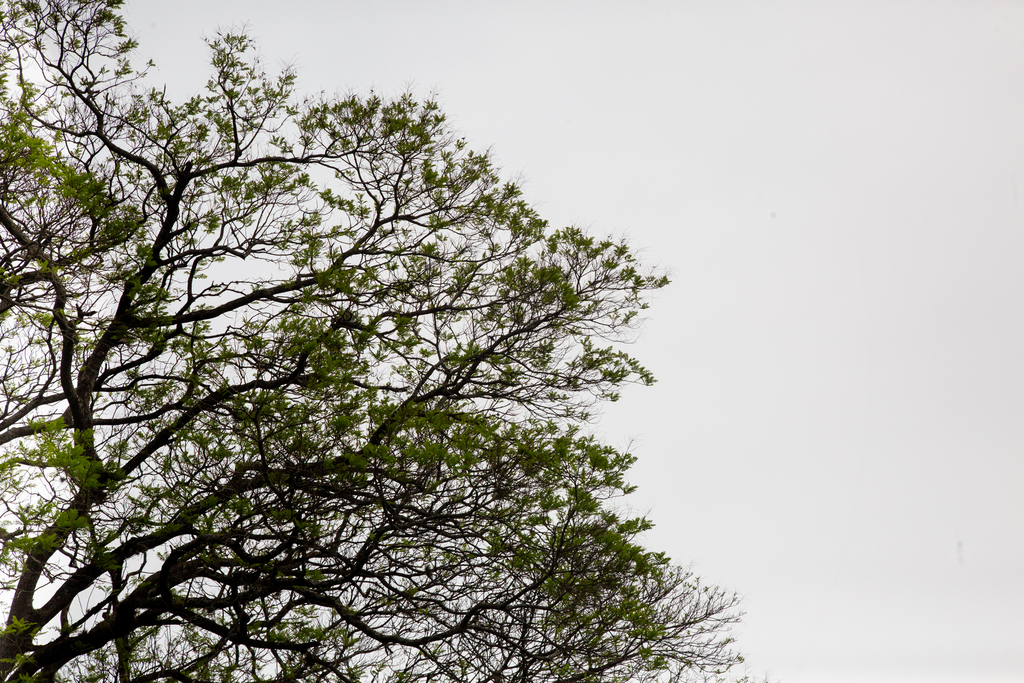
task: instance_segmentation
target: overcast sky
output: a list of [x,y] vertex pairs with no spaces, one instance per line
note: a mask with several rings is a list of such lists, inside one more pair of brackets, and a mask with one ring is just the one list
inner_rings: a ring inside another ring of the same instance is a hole
[[580,224],[597,233],[627,234],[651,261],[671,271],[675,283],[658,295],[634,352],[659,378],[655,388],[630,390],[593,426],[607,441],[637,454],[632,504],[658,523],[648,543],[743,596],[747,615],[737,637],[751,669],[787,683],[1024,680],[1024,2],[863,0],[804,2],[280,2],[136,1],[127,11],[142,54],[158,61],[154,76],[182,99],[206,82],[203,35],[246,22],[271,65],[289,61],[299,67],[299,90],[436,93],[451,119],[476,148],[491,148],[507,173],[524,178],[527,196],[553,225]]

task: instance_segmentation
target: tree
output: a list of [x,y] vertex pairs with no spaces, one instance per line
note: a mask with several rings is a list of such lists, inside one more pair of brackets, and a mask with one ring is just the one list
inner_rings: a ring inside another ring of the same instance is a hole
[[736,617],[734,599],[640,545],[638,537],[650,525],[618,504],[632,459],[585,434],[588,409],[629,382],[651,382],[643,367],[613,345],[630,335],[648,292],[667,283],[620,241],[595,239],[574,228],[551,231],[484,154],[474,153],[451,131],[437,105],[408,96],[295,97],[293,73],[265,74],[247,37],[226,32],[209,41],[213,72],[204,92],[182,102],[144,85],[116,0],[8,0],[3,4],[0,148],[0,463],[3,608],[8,616],[0,640],[0,679],[7,681],[574,681],[677,680],[723,672],[736,661],[726,631]]

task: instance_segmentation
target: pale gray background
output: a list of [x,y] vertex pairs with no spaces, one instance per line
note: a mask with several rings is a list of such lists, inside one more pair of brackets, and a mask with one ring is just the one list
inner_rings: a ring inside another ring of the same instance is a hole
[[1024,680],[1024,37],[1024,2],[855,0],[827,2],[257,2],[139,1],[127,11],[144,54],[159,61],[153,77],[184,98],[205,82],[203,34],[246,21],[270,65],[291,61],[300,67],[300,90],[436,91],[454,123],[477,148],[491,147],[507,172],[525,177],[528,196],[555,226],[578,222],[598,233],[625,233],[651,260],[673,271],[674,284],[657,297],[635,352],[660,378],[655,388],[630,390],[593,428],[616,446],[633,441],[639,490],[630,503],[658,522],[648,542],[745,596],[746,621],[737,634],[751,669],[790,683]]

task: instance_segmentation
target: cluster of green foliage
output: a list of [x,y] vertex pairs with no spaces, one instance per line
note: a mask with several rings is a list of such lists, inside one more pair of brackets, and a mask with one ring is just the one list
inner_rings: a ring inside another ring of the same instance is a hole
[[0,639],[0,681],[237,682],[672,681],[722,673],[736,661],[725,630],[735,618],[735,598],[698,580],[637,542],[649,523],[620,509],[631,456],[601,444],[581,430],[593,402],[613,398],[624,383],[652,381],[646,371],[613,344],[631,333],[648,292],[667,283],[620,241],[595,239],[574,228],[551,231],[484,154],[473,153],[449,128],[437,105],[410,97],[295,97],[293,74],[267,75],[246,36],[225,33],[209,41],[213,71],[204,91],[180,103],[146,85],[115,0],[0,0],[0,540],[0,606],[8,615]]

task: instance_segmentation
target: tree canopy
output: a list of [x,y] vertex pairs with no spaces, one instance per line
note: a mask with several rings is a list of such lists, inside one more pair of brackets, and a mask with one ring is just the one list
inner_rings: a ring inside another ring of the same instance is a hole
[[727,638],[737,600],[640,544],[649,521],[631,514],[621,502],[632,457],[587,435],[588,410],[629,383],[653,380],[617,343],[632,335],[648,294],[668,282],[619,240],[594,238],[575,228],[551,230],[485,154],[472,152],[448,125],[437,103],[406,96],[296,96],[292,71],[268,75],[247,36],[225,32],[208,41],[213,72],[201,93],[179,100],[148,84],[116,0],[0,0],[0,497],[0,606],[7,616],[0,640],[0,680],[156,682],[670,681],[718,675],[738,661]]

